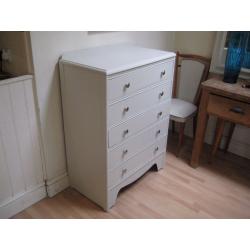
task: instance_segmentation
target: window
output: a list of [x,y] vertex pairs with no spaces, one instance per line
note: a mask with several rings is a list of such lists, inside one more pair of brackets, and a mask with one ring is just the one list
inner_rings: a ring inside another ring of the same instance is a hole
[[[226,32],[217,32],[216,39],[214,47],[211,65],[210,71],[215,73],[219,73],[223,74],[224,72],[224,68],[227,51],[228,46],[228,42],[230,34],[230,31]],[[250,69],[244,68],[244,64],[246,67],[247,63],[249,66],[249,62],[248,60],[244,60],[242,69],[241,70],[240,77],[245,78],[249,78],[250,76]],[[250,58],[250,37],[248,37],[247,46],[247,54],[246,58]]]

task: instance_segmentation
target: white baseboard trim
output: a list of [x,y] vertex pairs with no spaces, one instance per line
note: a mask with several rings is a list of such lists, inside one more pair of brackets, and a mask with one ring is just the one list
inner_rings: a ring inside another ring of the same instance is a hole
[[[236,140],[232,139],[228,149],[228,151],[237,155],[241,156],[245,158],[250,159],[250,145],[248,144],[242,143]],[[225,137],[223,137],[222,142],[223,148],[225,144]]]
[[[250,145],[234,139],[235,138],[232,138],[229,146],[228,151],[237,155],[245,158],[250,159]],[[214,136],[214,132],[208,131],[206,134],[205,138],[205,142],[211,145]],[[190,127],[186,130],[185,131],[185,135],[191,138],[193,138],[191,127]],[[225,143],[227,136],[223,135],[221,143],[221,147],[224,148]]]
[[[248,144],[244,143],[243,143],[232,138],[229,146],[228,151],[232,153],[245,158],[250,159],[250,147]],[[205,139],[205,142],[211,145],[212,143],[212,139],[214,135],[208,133]],[[222,148],[224,149],[227,137],[228,136],[223,135],[221,141],[220,148]]]
[[69,181],[67,173],[64,173],[64,174],[57,177],[51,180],[46,182],[47,193],[49,197],[52,197],[58,193],[62,191],[68,187],[69,187]]
[[47,196],[46,191],[45,185],[43,184],[25,192],[21,195],[17,197],[12,198],[9,202],[4,204],[5,205],[0,205],[0,218],[3,219],[9,218],[15,215],[25,209],[44,198]]

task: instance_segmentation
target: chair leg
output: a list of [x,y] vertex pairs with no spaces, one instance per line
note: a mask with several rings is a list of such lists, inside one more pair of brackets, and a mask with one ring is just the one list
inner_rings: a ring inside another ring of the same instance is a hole
[[230,125],[228,137],[226,141],[226,144],[224,150],[225,154],[227,151],[231,140],[235,127],[235,123],[230,123]]
[[176,121],[172,120],[172,134],[176,133],[175,132],[175,122]]
[[216,130],[213,143],[212,150],[210,156],[209,162],[211,163],[218,148],[220,144],[222,137],[225,124],[225,120],[218,118],[217,121],[216,126]]
[[196,114],[193,118],[193,138],[195,138],[196,129],[197,121],[197,116]]
[[177,149],[177,157],[179,156],[180,150],[183,144],[184,136],[185,123],[179,123],[179,139]]

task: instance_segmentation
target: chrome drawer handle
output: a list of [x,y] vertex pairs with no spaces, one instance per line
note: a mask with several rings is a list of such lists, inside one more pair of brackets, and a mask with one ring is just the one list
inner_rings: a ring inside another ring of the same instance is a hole
[[230,109],[230,111],[238,114],[244,115],[245,114],[244,110],[240,107],[234,107]]
[[123,111],[124,111],[124,113],[128,112],[129,111],[129,107],[125,107]]
[[124,85],[124,90],[128,89],[130,87],[130,83],[128,83]]
[[127,170],[128,169],[122,169],[122,176],[126,174]]
[[158,115],[158,117],[161,117],[163,113],[161,112],[159,112]]
[[123,155],[126,155],[128,152],[128,150],[126,149],[124,150],[123,151]]
[[156,136],[158,136],[161,132],[161,130],[159,130],[156,132]]
[[123,136],[124,136],[129,133],[129,130],[127,129],[123,132]]
[[162,91],[159,95],[159,97],[162,97],[164,95],[164,91]]
[[166,74],[165,70],[161,72],[161,77],[162,77]]

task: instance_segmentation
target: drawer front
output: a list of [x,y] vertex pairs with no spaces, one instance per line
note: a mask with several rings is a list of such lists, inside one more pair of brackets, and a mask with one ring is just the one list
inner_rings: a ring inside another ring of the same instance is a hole
[[207,110],[209,113],[223,118],[230,121],[239,123],[246,126],[250,126],[250,104],[245,103],[243,102],[237,101],[223,97],[214,95],[210,95]]
[[162,153],[165,152],[166,148],[166,144],[167,138],[165,137],[158,140],[152,145],[143,151],[136,155],[126,162],[118,167],[110,171],[108,171],[108,187],[110,188],[119,184],[134,173],[139,169],[143,167],[146,163],[150,161]]
[[116,125],[123,122],[129,118],[130,118],[145,111],[153,106],[169,99],[170,99],[171,93],[171,84],[165,83],[156,87],[148,89],[147,90],[122,101],[114,104],[108,107],[108,127]]
[[120,75],[116,76],[113,78],[107,80],[107,94],[108,102],[111,103],[111,102],[121,98],[126,97],[130,95],[139,90],[158,82],[163,81],[172,82],[174,64],[174,60],[170,60],[154,64],[150,66],[146,66],[138,69],[132,70],[127,73]]
[[171,100],[168,100],[156,106],[148,111],[129,120],[115,127],[111,128],[108,134],[108,139],[109,147],[111,147],[117,144],[121,143],[132,136],[153,124],[161,120],[166,118],[169,114],[170,110],[170,104]]
[[168,125],[168,119],[163,119],[163,120],[146,130],[145,130],[137,135],[130,138],[125,142],[121,145],[113,149],[108,152],[108,167],[109,169],[113,169],[126,161],[144,149],[151,145],[155,143],[156,140],[162,137],[166,137],[167,133]]
[[165,157],[166,155],[164,151],[163,153],[159,155],[150,161],[146,163],[143,167],[140,168],[135,172],[127,178],[123,180],[117,185],[113,187],[108,189],[108,208],[111,208],[114,204],[114,197],[117,197],[117,195],[120,189],[132,183],[137,180],[142,176],[155,164],[156,164],[158,168],[163,168],[165,165]]

